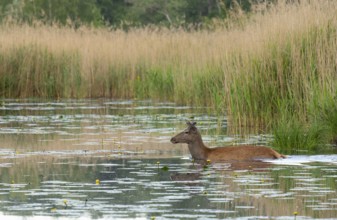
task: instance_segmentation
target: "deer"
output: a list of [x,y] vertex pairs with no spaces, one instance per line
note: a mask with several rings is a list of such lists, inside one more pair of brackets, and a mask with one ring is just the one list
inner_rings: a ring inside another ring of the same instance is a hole
[[265,159],[273,159],[286,158],[286,156],[279,153],[269,147],[264,146],[246,145],[239,145],[222,147],[210,148],[206,146],[203,142],[201,135],[196,126],[196,122],[187,121],[187,128],[170,139],[172,144],[184,143],[188,144],[188,147],[191,155],[194,160],[200,162],[206,162],[237,161],[251,161]]

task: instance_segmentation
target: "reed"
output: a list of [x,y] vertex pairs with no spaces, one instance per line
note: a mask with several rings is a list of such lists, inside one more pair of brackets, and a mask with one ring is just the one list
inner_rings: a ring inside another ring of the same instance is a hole
[[332,97],[328,95],[327,95],[323,98],[319,99],[318,98],[316,103],[313,103],[312,109],[313,107],[314,109],[315,110],[311,110],[312,114],[310,114],[310,120],[315,124],[320,127],[325,129],[326,139],[326,143],[330,143],[336,146],[337,144],[337,113],[336,97]]
[[276,124],[273,128],[273,140],[271,144],[274,148],[282,150],[282,153],[289,154],[310,154],[318,152],[322,153],[328,151],[328,149],[326,146],[328,138],[326,128],[325,126],[320,126],[317,124],[313,124],[307,125],[299,120],[293,116],[287,116],[281,118]]
[[148,98],[174,101],[178,103],[209,106],[221,113],[227,112],[237,124],[261,124],[268,127],[274,119],[285,113],[294,115],[303,121],[311,110],[318,112],[318,108],[312,108],[312,103],[327,96],[335,97],[337,80],[335,76],[337,53],[336,25],[335,12],[337,8],[337,1],[301,1],[291,4],[280,1],[274,6],[259,4],[253,14],[238,16],[233,23],[216,21],[212,30],[187,31],[183,29],[169,29],[152,27],[136,28],[125,31],[82,27],[75,29],[54,25],[48,26],[37,24],[31,25],[4,23],[0,28],[0,97],[45,97],[52,98],[73,97]]
[[76,51],[70,51],[58,53],[53,53],[36,45],[28,44],[11,48],[11,49],[2,54],[0,61],[0,67],[1,77],[0,86],[1,96],[6,97],[51,97],[58,98],[63,97],[76,96],[81,85],[81,78],[79,64],[79,57]]

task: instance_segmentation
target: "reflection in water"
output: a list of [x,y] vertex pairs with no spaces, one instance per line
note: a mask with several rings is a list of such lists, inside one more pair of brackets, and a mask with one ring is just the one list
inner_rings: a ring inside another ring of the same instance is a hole
[[247,169],[233,170],[229,166],[222,164],[215,164],[204,167],[193,165],[190,161],[179,158],[161,159],[159,165],[156,159],[132,159],[114,158],[109,155],[96,154],[70,157],[58,156],[35,156],[6,159],[6,163],[2,163],[0,185],[0,200],[2,205],[0,211],[8,215],[33,216],[32,215],[77,217],[86,215],[92,218],[130,218],[155,216],[165,218],[217,218],[255,216],[273,217],[278,216],[292,216],[294,211],[298,212],[300,216],[331,218],[337,216],[337,202],[336,187],[337,171],[334,166],[325,164],[315,164],[294,167],[290,166],[273,166],[262,168],[249,166]]
[[297,219],[334,218],[337,214],[337,181],[336,156],[294,156],[287,159],[272,162],[236,163],[224,163],[205,165],[194,164],[183,156],[189,155],[186,146],[169,144],[169,140],[172,135],[185,126],[183,121],[193,116],[196,121],[202,122],[200,127],[205,137],[205,141],[214,145],[224,145],[229,142],[262,143],[266,141],[264,137],[253,135],[244,138],[226,135],[226,120],[218,121],[217,117],[209,116],[206,109],[197,109],[176,106],[171,103],[163,103],[93,100],[69,100],[61,102],[39,102],[6,100],[0,111],[0,217],[17,216],[32,217],[71,218],[84,217],[88,218],[147,219],[154,217],[158,219],[219,219],[230,218],[253,219],[283,218],[294,219],[294,211],[298,212]]

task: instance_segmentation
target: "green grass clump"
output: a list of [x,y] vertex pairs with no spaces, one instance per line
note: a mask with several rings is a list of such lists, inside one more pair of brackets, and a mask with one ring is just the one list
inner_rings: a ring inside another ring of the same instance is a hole
[[324,127],[326,131],[328,140],[331,144],[337,145],[337,102],[336,98],[327,96],[325,96],[325,99],[321,99],[321,101],[324,100],[323,104],[322,102],[317,106],[316,107],[315,114],[312,115],[312,120],[316,122],[320,127]]
[[319,152],[321,150],[325,150],[327,141],[327,130],[323,127],[319,126],[316,124],[306,126],[306,123],[300,122],[295,118],[291,117],[285,117],[278,121],[276,126],[272,129],[274,138],[271,144],[274,148],[279,149],[282,153],[287,154],[310,154]]

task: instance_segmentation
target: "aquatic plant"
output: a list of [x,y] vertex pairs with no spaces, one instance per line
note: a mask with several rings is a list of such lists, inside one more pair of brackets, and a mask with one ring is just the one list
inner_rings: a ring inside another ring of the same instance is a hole
[[321,101],[315,105],[314,108],[316,108],[311,116],[311,120],[319,126],[323,128],[325,128],[327,138],[329,142],[337,146],[337,109],[336,98],[327,96],[323,99],[318,99]]
[[169,167],[165,165],[165,166],[162,167],[161,170],[166,172],[167,171],[169,170]]
[[298,214],[298,212],[296,211],[293,212],[294,218],[296,220],[296,218]]
[[307,123],[298,121],[294,116],[285,116],[279,120],[273,128],[273,132],[274,138],[271,144],[274,148],[282,150],[282,153],[291,154],[295,154],[312,153],[316,152],[321,149],[324,148],[327,140],[326,131],[323,127],[313,124],[307,125]]
[[65,199],[64,198],[63,202],[65,206],[66,209],[68,206],[68,201]]

